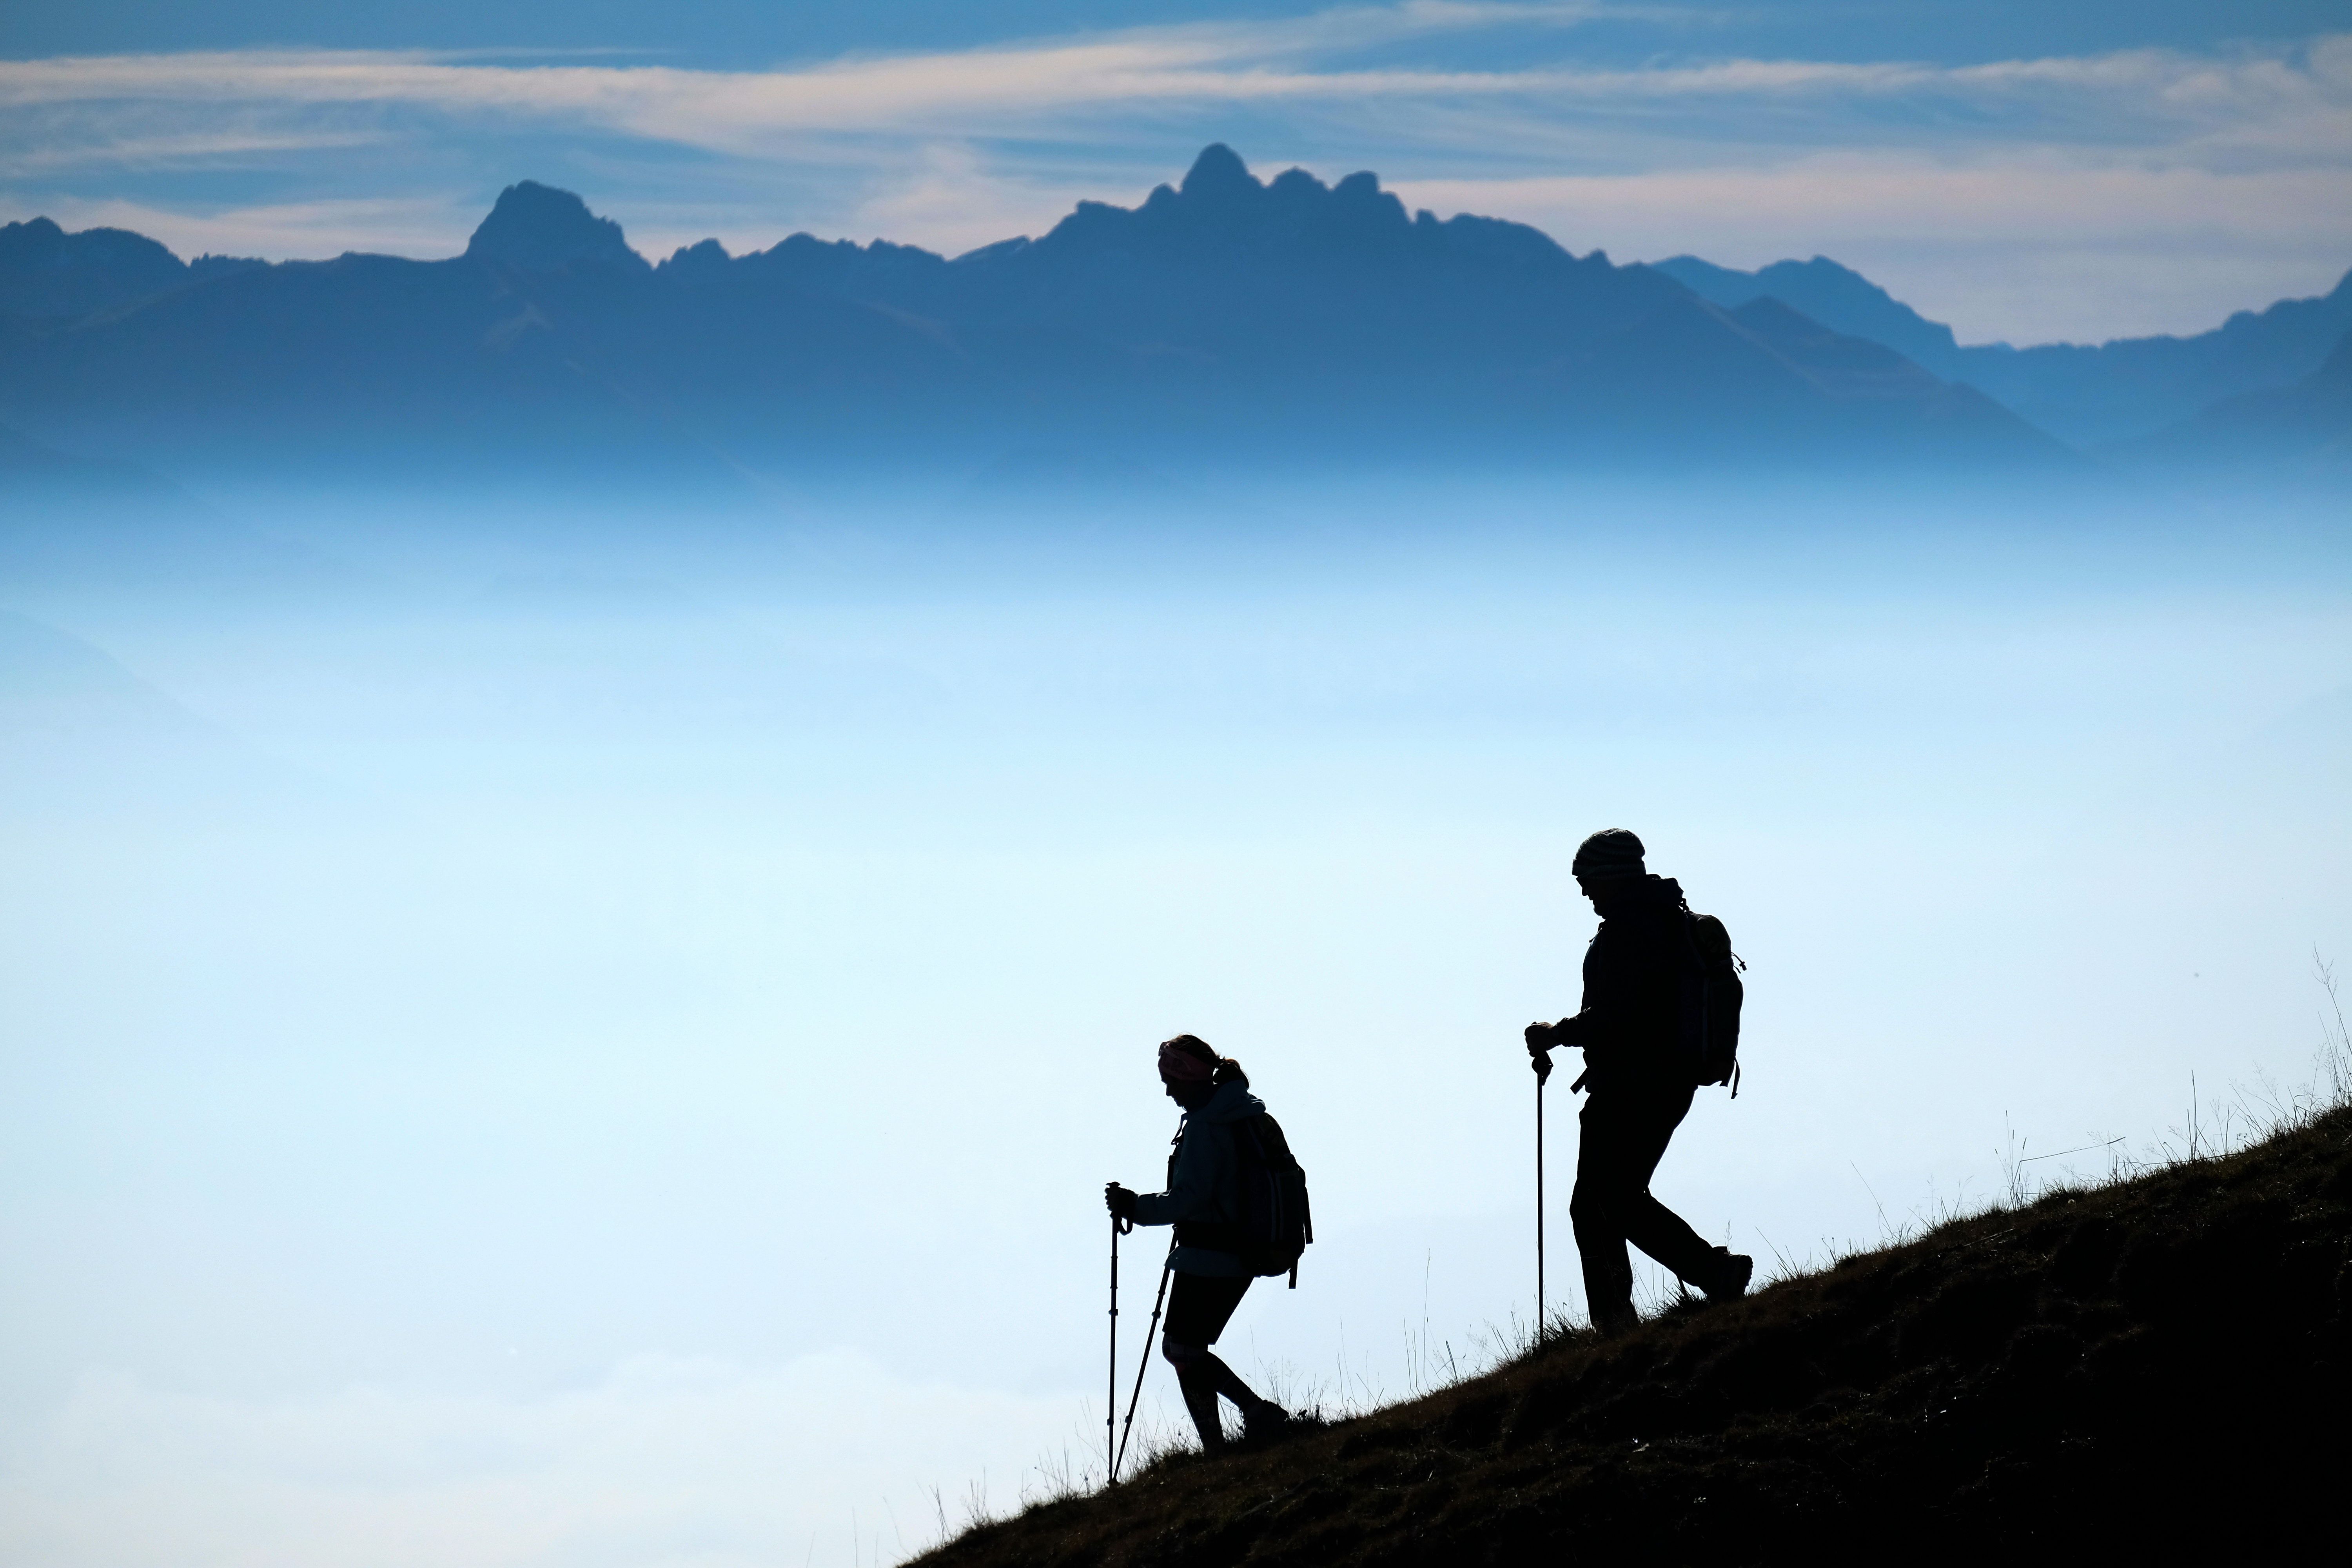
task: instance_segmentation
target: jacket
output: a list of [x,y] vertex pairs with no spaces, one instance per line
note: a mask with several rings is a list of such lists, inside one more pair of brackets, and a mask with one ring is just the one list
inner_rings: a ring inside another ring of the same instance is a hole
[[1692,1073],[1682,1048],[1680,979],[1690,964],[1683,894],[1676,880],[1650,874],[1622,891],[1601,910],[1601,923],[1588,946],[1582,967],[1583,995],[1580,1012],[1554,1026],[1554,1044],[1583,1048],[1593,1089],[1688,1086]]
[[[1186,1112],[1170,1162],[1166,1192],[1138,1195],[1134,1219],[1138,1225],[1239,1224],[1245,1219],[1234,1124],[1265,1111],[1264,1102],[1249,1092],[1245,1080],[1235,1079],[1218,1087],[1205,1103]],[[1229,1278],[1248,1276],[1251,1272],[1236,1254],[1184,1244],[1181,1237],[1171,1257],[1171,1267],[1179,1272]]]

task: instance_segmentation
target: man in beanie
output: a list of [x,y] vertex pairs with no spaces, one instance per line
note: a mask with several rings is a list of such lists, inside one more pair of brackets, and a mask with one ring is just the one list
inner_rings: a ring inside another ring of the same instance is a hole
[[1685,927],[1687,908],[1676,881],[1647,873],[1643,843],[1632,831],[1612,827],[1585,838],[1572,863],[1573,876],[1602,921],[1582,962],[1583,1002],[1579,1013],[1555,1023],[1531,1023],[1523,1033],[1538,1080],[1549,1079],[1551,1049],[1568,1046],[1584,1050],[1586,1070],[1575,1087],[1591,1087],[1583,1111],[1571,1215],[1593,1326],[1606,1335],[1635,1325],[1628,1241],[1714,1300],[1742,1296],[1752,1274],[1753,1259],[1709,1245],[1649,1193],[1649,1182],[1694,1097],[1696,1078],[1681,1047],[1681,977],[1694,961]]

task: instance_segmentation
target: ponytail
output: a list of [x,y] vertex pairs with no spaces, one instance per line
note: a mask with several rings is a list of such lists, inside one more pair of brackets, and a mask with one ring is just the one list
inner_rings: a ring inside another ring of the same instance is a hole
[[1246,1089],[1250,1081],[1237,1058],[1220,1057],[1213,1072],[1212,1081],[1214,1086],[1221,1088],[1229,1083],[1237,1083]]

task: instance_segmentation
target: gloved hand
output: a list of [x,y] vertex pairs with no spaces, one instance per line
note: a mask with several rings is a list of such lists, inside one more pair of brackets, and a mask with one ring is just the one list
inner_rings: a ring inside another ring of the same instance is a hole
[[1523,1037],[1531,1059],[1531,1067],[1538,1076],[1539,1084],[1547,1080],[1551,1068],[1549,1053],[1554,1045],[1557,1030],[1556,1025],[1539,1021],[1527,1026]]
[[1124,1221],[1132,1220],[1136,1211],[1139,1194],[1114,1182],[1107,1184],[1105,1190],[1106,1205],[1113,1218]]

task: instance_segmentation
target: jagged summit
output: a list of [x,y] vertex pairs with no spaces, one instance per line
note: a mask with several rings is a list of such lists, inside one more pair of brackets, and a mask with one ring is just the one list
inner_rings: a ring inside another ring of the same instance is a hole
[[593,214],[579,195],[525,179],[506,188],[470,239],[465,254],[467,258],[502,262],[526,271],[551,271],[577,263],[608,264],[640,272],[649,265],[627,246],[621,225]]
[[1229,147],[1220,142],[1205,146],[1180,184],[1183,195],[1210,200],[1246,196],[1261,192],[1265,187],[1248,170],[1244,161]]
[[1464,215],[1442,223],[1430,212],[1412,213],[1370,172],[1354,172],[1330,185],[1297,166],[1262,183],[1231,148],[1214,142],[1202,150],[1178,185],[1160,184],[1136,208],[1084,201],[1037,244],[1048,254],[1113,251],[1160,257],[1198,267],[1206,258],[1281,251],[1332,262],[1382,264],[1400,256],[1453,247],[1559,265],[1570,258],[1551,238],[1527,226]]

